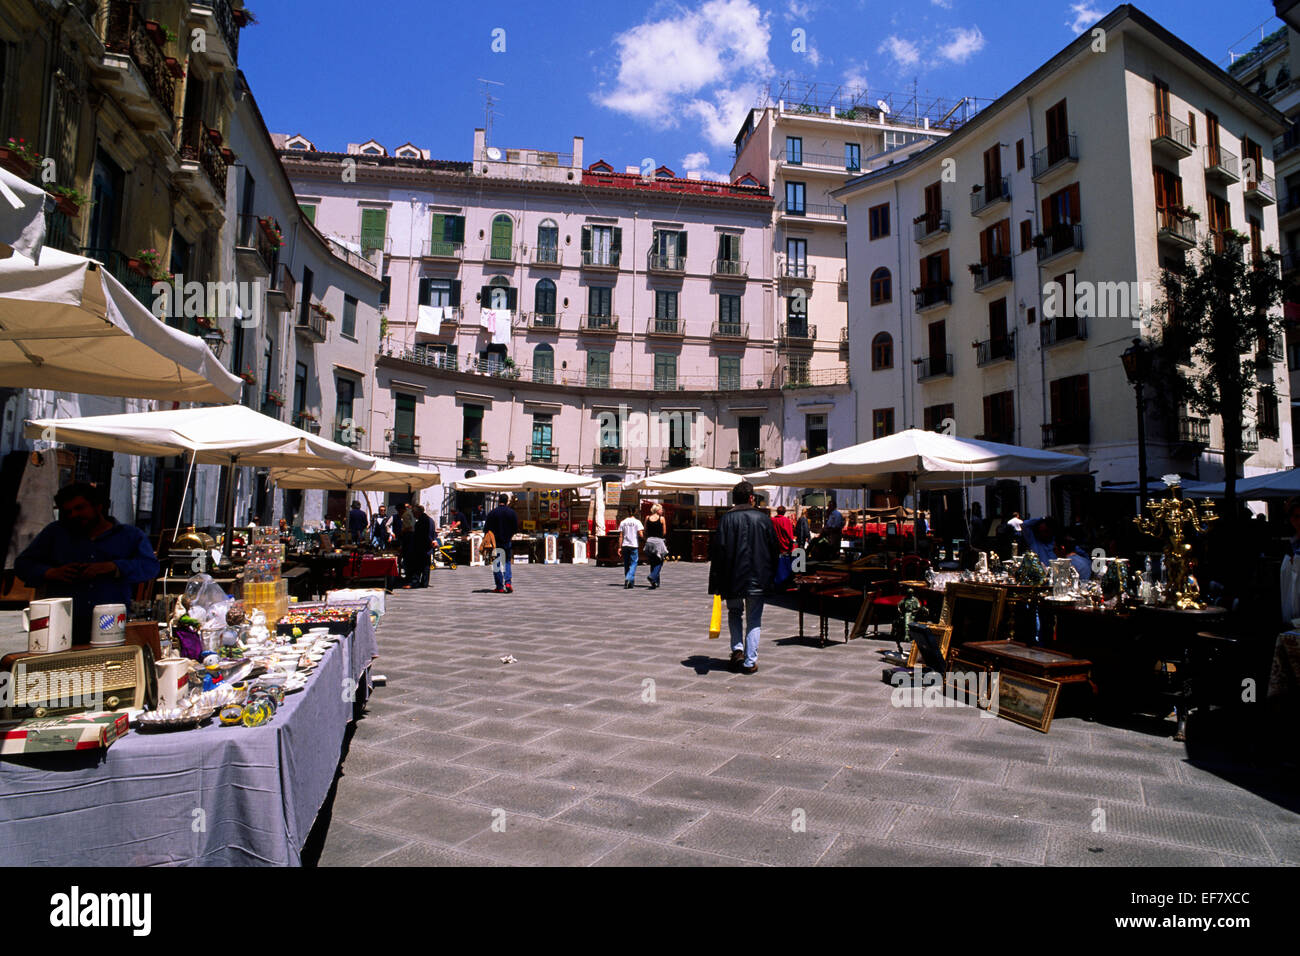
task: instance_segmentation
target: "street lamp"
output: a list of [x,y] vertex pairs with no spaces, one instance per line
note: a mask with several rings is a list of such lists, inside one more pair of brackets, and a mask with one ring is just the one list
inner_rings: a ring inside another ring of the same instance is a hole
[[1145,514],[1147,502],[1147,459],[1146,455],[1144,386],[1150,378],[1154,357],[1152,350],[1139,338],[1135,338],[1132,345],[1122,353],[1121,358],[1128,381],[1135,388],[1137,414],[1138,436],[1140,514]]
[[219,329],[214,328],[206,332],[203,336],[203,340],[208,346],[215,357],[220,358],[225,342],[225,338],[223,332]]

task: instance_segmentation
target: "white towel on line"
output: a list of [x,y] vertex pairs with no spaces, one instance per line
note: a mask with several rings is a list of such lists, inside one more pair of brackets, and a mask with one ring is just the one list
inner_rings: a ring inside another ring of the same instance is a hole
[[443,307],[437,307],[421,305],[418,310],[418,315],[416,331],[417,334],[435,335],[439,334],[444,311]]
[[483,322],[489,334],[493,344],[499,344],[510,345],[510,332],[511,312],[506,309],[483,309],[482,314]]

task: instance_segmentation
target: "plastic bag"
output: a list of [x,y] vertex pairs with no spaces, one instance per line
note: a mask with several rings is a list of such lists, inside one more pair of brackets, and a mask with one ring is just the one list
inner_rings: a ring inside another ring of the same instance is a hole
[[712,610],[709,628],[709,639],[719,639],[721,634],[722,602],[721,595],[714,595]]

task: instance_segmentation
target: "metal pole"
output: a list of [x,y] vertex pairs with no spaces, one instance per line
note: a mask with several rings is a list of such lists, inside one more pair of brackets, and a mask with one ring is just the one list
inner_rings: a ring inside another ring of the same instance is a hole
[[229,557],[233,544],[234,518],[234,486],[237,476],[236,470],[238,457],[233,455],[227,468],[227,484],[224,511],[226,533],[225,554]]
[[1135,386],[1137,410],[1139,471],[1139,498],[1140,504],[1139,515],[1145,515],[1147,504],[1147,454],[1146,449],[1143,383],[1139,381]]

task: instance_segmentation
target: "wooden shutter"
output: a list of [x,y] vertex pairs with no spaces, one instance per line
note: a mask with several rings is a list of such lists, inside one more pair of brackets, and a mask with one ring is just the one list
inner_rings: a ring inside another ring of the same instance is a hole
[[1023,220],[1020,225],[1020,238],[1021,252],[1027,252],[1032,246],[1032,224],[1031,220]]
[[582,225],[581,250],[584,253],[590,253],[591,249],[592,227],[588,225]]
[[622,227],[615,227],[612,229],[611,250],[613,254],[621,254],[622,234]]
[[1052,424],[1060,423],[1062,417],[1061,394],[1061,390],[1062,380],[1058,379],[1050,382],[1050,394],[1051,420]]
[[481,287],[480,296],[480,307],[486,309],[492,307],[492,299],[491,294],[493,287],[486,285]]
[[945,249],[939,253],[940,257],[940,273],[942,282],[947,282],[950,276],[949,271],[949,250]]
[[1081,212],[1080,188],[1078,182],[1072,184],[1068,187],[1067,194],[1069,202],[1069,223],[1078,223],[1082,221]]
[[1007,255],[1011,252],[1010,233],[1010,219],[1003,219],[997,226],[997,234],[999,242],[998,251],[999,255]]
[[660,255],[660,230],[652,230],[652,238],[650,248],[650,255],[653,257]]
[[459,215],[455,216],[448,216],[447,219],[452,231],[448,241],[463,243],[465,236],[465,217]]
[[518,306],[517,293],[517,289],[513,287],[508,287],[506,290],[507,302],[506,306],[509,311],[517,311]]
[[1085,374],[1076,377],[1075,400],[1074,412],[1077,418],[1082,421],[1090,421],[1089,375]]
[[1163,169],[1159,167],[1153,167],[1153,173],[1155,196],[1155,205],[1158,210],[1162,210],[1167,208],[1169,204],[1169,198],[1167,192],[1167,186]]
[[431,280],[428,276],[419,278],[418,305],[429,305],[431,302]]
[[451,280],[450,287],[450,294],[449,298],[451,306],[459,307],[461,304],[461,280]]
[[371,249],[383,249],[386,232],[387,212],[383,209],[362,209],[362,215],[360,244],[364,250]]
[[991,436],[996,435],[994,405],[994,396],[990,395],[986,395],[983,399],[983,411],[984,433],[987,436]]
[[443,214],[433,214],[431,217],[431,225],[430,238],[434,248],[436,249],[438,243],[446,241],[446,223],[447,217]]
[[[1153,81],[1154,85],[1155,101],[1155,110],[1158,115],[1163,118],[1168,116],[1170,112],[1170,91],[1168,85],[1156,77]],[[1167,134],[1168,130],[1166,129],[1162,131]]]
[[678,258],[684,260],[687,253],[687,234],[685,230],[678,232]]
[[988,229],[980,231],[980,262],[988,263],[990,257],[989,244],[990,234]]

